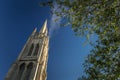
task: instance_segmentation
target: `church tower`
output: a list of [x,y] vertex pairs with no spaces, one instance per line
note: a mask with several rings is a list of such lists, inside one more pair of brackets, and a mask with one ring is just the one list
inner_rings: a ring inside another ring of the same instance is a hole
[[47,25],[47,19],[39,32],[38,33],[36,29],[33,31],[31,35],[28,39],[21,52],[20,53],[20,54],[17,59],[13,64],[9,70],[5,78],[5,80],[46,80],[47,75],[46,72],[47,66],[48,56],[49,40]]

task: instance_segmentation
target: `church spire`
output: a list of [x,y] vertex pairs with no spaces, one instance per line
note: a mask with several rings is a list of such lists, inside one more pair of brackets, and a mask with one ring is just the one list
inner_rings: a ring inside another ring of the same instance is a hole
[[38,32],[41,33],[45,33],[45,32],[47,28],[47,18],[43,25],[40,31]]
[[32,33],[33,36],[36,32],[38,30],[36,29],[38,28],[35,28]]
[[17,60],[13,64],[9,70],[5,78],[5,80],[46,80],[47,75],[46,75],[48,57],[49,41],[49,36],[45,34],[47,34],[47,19],[44,24],[39,33],[37,32],[37,28],[34,29],[31,35],[33,35],[29,37],[26,43],[21,51]]

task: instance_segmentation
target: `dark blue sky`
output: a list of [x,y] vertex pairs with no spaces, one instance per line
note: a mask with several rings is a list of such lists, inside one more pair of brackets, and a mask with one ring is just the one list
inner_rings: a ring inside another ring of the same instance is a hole
[[[32,32],[35,27],[39,28],[37,29],[39,30],[43,24],[46,19],[48,19],[48,26],[50,29],[51,25],[51,16],[48,7],[40,7],[39,5],[39,1],[41,0],[0,0],[0,80],[3,80],[11,65],[15,61],[19,54],[26,41]],[[71,27],[61,27],[63,28],[56,29],[55,33],[52,33],[50,40],[49,58],[47,72],[47,80],[77,80],[77,78],[83,74],[82,64],[84,60],[86,55],[89,53],[90,47],[89,45],[83,46],[83,42],[86,40],[84,38],[76,37],[71,29]]]

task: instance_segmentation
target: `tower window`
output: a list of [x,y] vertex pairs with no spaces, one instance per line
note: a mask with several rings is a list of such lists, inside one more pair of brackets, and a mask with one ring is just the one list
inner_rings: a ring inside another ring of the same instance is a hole
[[25,79],[23,80],[30,80],[30,78],[32,71],[33,67],[33,63],[30,63],[27,67],[26,76],[25,74]]
[[39,48],[39,44],[37,44],[34,52],[34,56],[36,56],[38,54]]
[[28,53],[28,56],[31,56],[32,53],[34,48],[34,44],[32,44]]
[[19,78],[17,79],[21,80],[23,72],[24,72],[25,68],[25,63],[23,63],[22,65],[21,63],[18,74]]

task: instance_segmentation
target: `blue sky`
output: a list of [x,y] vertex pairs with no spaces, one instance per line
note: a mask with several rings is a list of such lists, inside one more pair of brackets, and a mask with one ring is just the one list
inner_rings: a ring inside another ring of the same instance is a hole
[[[55,18],[53,17],[51,17],[48,7],[40,7],[39,5],[39,1],[41,0],[0,0],[0,80],[3,80],[10,67],[12,63],[14,63],[20,52],[26,41],[36,26],[39,31],[41,27],[46,19],[48,19],[48,26],[49,28],[54,24],[57,28],[57,24],[53,23],[51,22],[51,18]],[[90,46],[90,45],[83,46],[84,41],[85,43],[85,38],[83,37],[76,37],[70,26],[66,27],[62,27],[58,29],[55,29],[54,33],[53,31],[50,39],[49,50],[49,56],[47,72],[47,80],[77,80],[77,78],[83,74],[83,71],[82,64],[84,60],[86,55],[88,54],[91,47]]]

